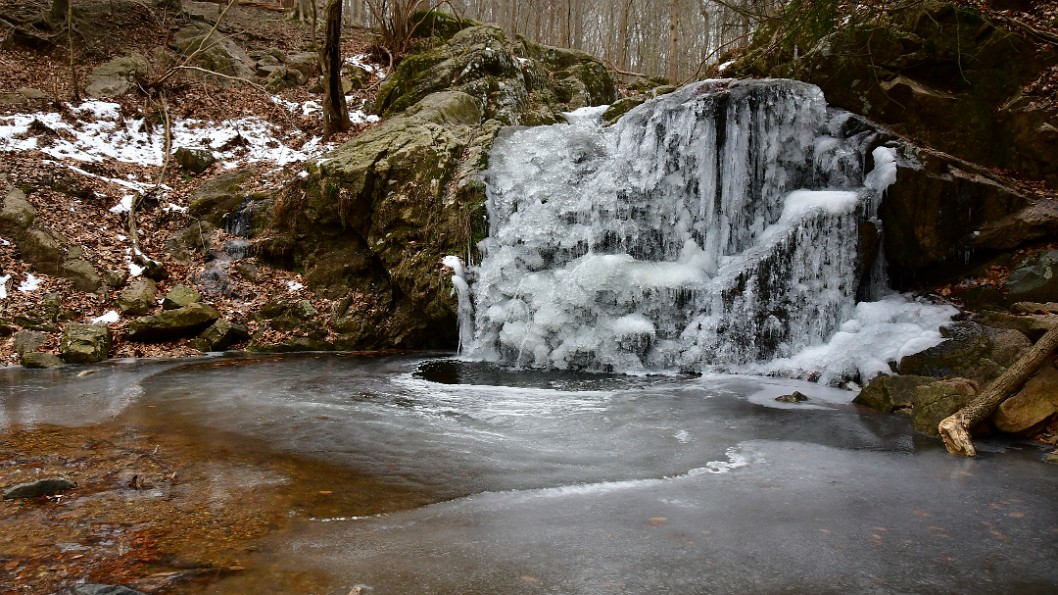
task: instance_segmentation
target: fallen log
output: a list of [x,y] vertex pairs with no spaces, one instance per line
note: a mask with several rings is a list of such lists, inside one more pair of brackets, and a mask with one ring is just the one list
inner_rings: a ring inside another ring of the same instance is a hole
[[1041,337],[1030,350],[988,386],[986,390],[961,409],[939,423],[938,430],[949,453],[953,455],[972,457],[977,454],[970,432],[972,427],[989,417],[1003,401],[1014,395],[1039,368],[1058,348],[1058,325],[1055,325]]

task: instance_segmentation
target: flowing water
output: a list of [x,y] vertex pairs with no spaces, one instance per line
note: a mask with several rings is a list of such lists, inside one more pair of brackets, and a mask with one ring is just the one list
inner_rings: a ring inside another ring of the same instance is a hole
[[[606,376],[518,371],[442,358],[317,355],[200,360],[157,364],[117,362],[83,378],[73,369],[54,371],[0,370],[3,431],[46,425],[97,427],[101,433],[135,432],[158,444],[194,443],[197,455],[229,469],[215,474],[201,496],[210,505],[235,501],[251,515],[282,519],[239,560],[241,571],[176,593],[346,593],[358,586],[370,593],[735,593],[747,592],[1046,593],[1058,588],[1058,507],[1053,506],[1058,477],[1036,445],[984,441],[979,459],[950,458],[937,440],[914,434],[905,420],[849,406],[853,393],[797,381],[734,376]],[[796,389],[811,397],[805,404],[780,404],[773,399]],[[263,473],[265,461],[294,461]],[[307,573],[315,577],[310,586],[297,581]]]

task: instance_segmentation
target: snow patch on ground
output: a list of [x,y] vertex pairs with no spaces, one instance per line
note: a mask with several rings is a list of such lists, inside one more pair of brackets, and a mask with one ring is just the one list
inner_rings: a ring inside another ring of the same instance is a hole
[[[37,150],[56,159],[92,163],[110,160],[147,166],[161,166],[164,160],[164,130],[159,126],[148,127],[142,117],[123,117],[119,104],[100,101],[89,101],[78,105],[67,104],[69,113],[45,112],[0,116],[0,152],[16,152]],[[274,125],[257,117],[244,117],[215,122],[192,119],[175,119],[171,125],[173,147],[201,147],[211,150],[220,161],[239,163],[269,163],[281,166],[305,161],[322,153],[326,147],[314,138],[308,139],[299,130],[284,134]],[[293,113],[312,114],[321,109],[317,101],[308,101],[302,104],[274,97],[272,101]],[[351,111],[350,118],[357,123],[376,122],[379,117],[367,114],[361,110]],[[131,188],[139,190],[146,184],[124,182]],[[94,175],[76,168],[79,174]],[[55,133],[40,132],[42,127]]]
[[29,273],[23,281],[18,285],[18,291],[25,293],[29,293],[37,290],[40,285],[40,279],[31,273]]
[[120,317],[118,313],[114,310],[110,310],[104,314],[91,320],[91,324],[108,324],[115,323],[120,321]]

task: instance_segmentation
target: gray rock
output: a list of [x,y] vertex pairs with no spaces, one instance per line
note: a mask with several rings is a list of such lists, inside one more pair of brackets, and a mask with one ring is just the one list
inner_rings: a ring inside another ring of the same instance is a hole
[[25,353],[20,356],[20,362],[23,367],[35,369],[49,369],[63,366],[65,363],[61,358],[50,353],[35,351]]
[[238,323],[234,324],[224,319],[219,319],[192,342],[191,346],[204,352],[222,351],[234,344],[248,339],[250,335],[246,326]]
[[146,595],[143,593],[123,586],[95,584],[84,584],[76,587],[73,591],[74,595]]
[[[244,78],[253,78],[252,60],[241,47],[224,35],[215,33],[206,40],[206,36],[211,29],[210,25],[203,23],[193,23],[174,32],[169,46],[187,57],[201,47],[209,48],[197,54],[194,64],[202,68],[225,75]],[[231,84],[230,80],[209,75],[202,76],[223,85]]]
[[207,252],[216,233],[215,226],[206,221],[198,221],[171,235],[166,243],[166,249],[174,258],[182,262],[189,262],[193,253],[203,254]]
[[36,218],[36,210],[28,201],[25,194],[16,187],[8,190],[0,210],[0,235],[15,237],[30,227]]
[[291,53],[286,59],[286,65],[289,71],[299,71],[306,80],[320,73],[319,66],[319,58],[317,54],[312,52]]
[[36,351],[45,343],[45,334],[34,330],[22,330],[15,334],[13,347],[15,351],[20,357],[27,353]]
[[60,343],[60,353],[63,360],[69,363],[94,363],[107,359],[112,345],[112,335],[108,326],[104,324],[91,324],[71,323],[66,325]]
[[221,317],[219,312],[210,306],[200,303],[193,303],[185,307],[171,310],[166,310],[156,315],[139,318],[130,322],[126,330],[125,339],[129,341],[149,343],[167,341],[193,337],[199,334]]
[[146,315],[156,306],[156,282],[150,279],[139,278],[130,283],[121,293],[117,299],[117,305],[121,313],[136,316]]
[[119,57],[94,68],[89,78],[85,92],[89,97],[98,98],[108,98],[123,95],[135,88],[137,81],[146,77],[149,69],[149,63],[145,57],[137,53],[127,56]]
[[108,268],[103,271],[103,278],[108,287],[116,289],[124,287],[128,281],[130,274],[127,268]]
[[174,157],[178,165],[185,171],[195,174],[199,174],[207,170],[210,166],[216,162],[216,158],[211,150],[203,148],[191,147],[180,147],[174,152]]
[[1058,301],[1058,251],[1051,250],[1038,253],[1027,258],[1016,266],[1008,276],[1005,284],[1008,300],[1012,302],[1053,302]]
[[35,88],[25,87],[21,87],[16,90],[16,92],[24,97],[28,100],[34,100],[43,99],[47,97],[46,93],[40,90]]
[[31,228],[14,238],[23,261],[30,263],[38,271],[50,274],[60,274],[60,269],[59,263],[63,256],[62,245],[59,239],[54,234],[42,229]]
[[809,400],[809,398],[803,394],[798,391],[794,391],[793,393],[788,394],[779,396],[775,398],[775,401],[787,403],[800,403]]
[[51,322],[57,322],[63,313],[63,301],[62,296],[58,293],[47,293],[43,298],[41,304],[41,312],[45,320]]
[[92,265],[88,261],[78,258],[64,261],[61,270],[61,276],[72,281],[74,289],[80,291],[97,291],[103,285],[103,281],[101,277]]
[[200,302],[202,298],[201,294],[194,289],[186,285],[178,284],[170,289],[164,298],[162,305],[164,310],[174,310],[187,307],[192,304]]
[[53,477],[20,484],[11,487],[6,490],[3,495],[4,499],[36,498],[37,497],[55,495],[76,487],[76,483],[65,478],[57,477]]

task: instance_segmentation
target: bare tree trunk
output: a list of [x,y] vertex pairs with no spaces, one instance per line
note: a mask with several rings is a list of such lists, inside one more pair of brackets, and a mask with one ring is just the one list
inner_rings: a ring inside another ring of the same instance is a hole
[[1036,371],[1058,348],[1058,324],[1056,324],[1020,359],[991,384],[985,391],[956,413],[939,422],[938,430],[950,454],[972,457],[976,455],[976,450],[969,432],[972,427],[989,417],[1002,402],[1017,392]]
[[671,0],[670,4],[669,27],[669,83],[674,85],[678,83],[679,65],[677,55],[677,29],[679,14],[679,7],[678,0]]
[[326,90],[324,95],[323,116],[323,132],[325,139],[336,133],[348,130],[351,125],[341,81],[341,69],[342,65],[341,50],[342,0],[329,0],[326,7],[325,38],[321,58]]
[[55,24],[63,22],[66,18],[72,4],[71,0],[54,0],[50,8],[48,20],[50,24]]
[[622,7],[619,18],[618,33],[620,39],[618,47],[617,59],[616,61],[619,68],[629,68],[628,57],[629,39],[630,35],[628,30],[629,14],[634,0],[626,0],[622,3]]
[[68,47],[68,57],[71,80],[72,99],[78,103],[81,99],[79,88],[79,84],[76,67],[74,39],[73,3],[68,1],[66,4],[66,13],[65,17],[66,23]]

